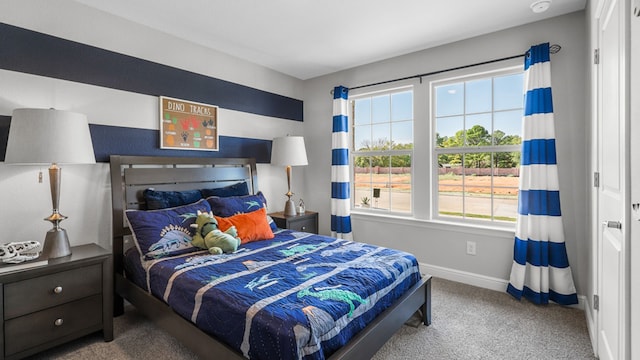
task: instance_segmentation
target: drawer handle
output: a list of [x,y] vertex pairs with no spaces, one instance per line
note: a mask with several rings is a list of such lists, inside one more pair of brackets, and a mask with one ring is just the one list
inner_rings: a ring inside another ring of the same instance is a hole
[[306,230],[306,226],[303,226],[302,225],[301,230],[305,231],[303,230]]
[[62,318],[59,318],[54,321],[55,326],[59,326],[63,325],[64,322]]
[[58,294],[62,293],[63,289],[61,286],[56,286],[53,290],[54,293],[57,294]]

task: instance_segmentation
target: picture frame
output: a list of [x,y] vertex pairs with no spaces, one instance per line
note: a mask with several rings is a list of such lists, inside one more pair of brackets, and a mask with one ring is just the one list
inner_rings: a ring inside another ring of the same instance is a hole
[[160,120],[159,118],[160,140],[160,149],[167,149],[194,150],[205,151],[219,151],[218,112],[218,106],[173,98],[160,95],[159,100]]

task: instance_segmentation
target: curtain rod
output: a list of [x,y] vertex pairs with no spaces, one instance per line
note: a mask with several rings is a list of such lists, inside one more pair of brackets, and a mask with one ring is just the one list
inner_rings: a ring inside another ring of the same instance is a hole
[[[528,52],[524,52],[526,53],[481,62],[462,66],[445,69],[406,77],[383,81],[380,82],[357,86],[349,88],[351,90],[390,83],[405,80],[416,78],[420,78],[422,81],[422,77],[434,75],[446,72],[458,70],[492,63],[502,61],[514,59],[526,56]],[[550,53],[554,54],[559,52],[562,46],[555,44],[550,46]],[[331,90],[332,95],[334,90]]]

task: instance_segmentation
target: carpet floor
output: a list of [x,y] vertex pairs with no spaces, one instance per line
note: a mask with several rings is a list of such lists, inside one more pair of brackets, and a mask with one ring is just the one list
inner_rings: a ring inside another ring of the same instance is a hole
[[[517,301],[508,294],[435,278],[432,281],[432,325],[428,327],[409,320],[380,350],[372,359],[435,359],[439,360],[460,359],[519,359],[526,360],[595,359],[589,338],[584,311],[555,305],[538,306],[525,301]],[[92,360],[137,359],[143,360],[178,359],[198,359],[195,355],[176,340],[142,316],[133,307],[127,307],[124,315],[114,318],[114,341],[106,343],[98,333],[32,356],[31,360],[49,359]]]

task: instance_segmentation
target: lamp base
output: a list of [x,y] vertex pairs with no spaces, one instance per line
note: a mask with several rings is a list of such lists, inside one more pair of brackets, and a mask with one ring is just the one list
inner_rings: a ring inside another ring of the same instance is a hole
[[295,204],[293,200],[289,199],[290,200],[287,200],[285,204],[284,215],[287,216],[295,216],[296,214],[296,209]]
[[53,228],[47,232],[44,243],[42,253],[42,258],[57,258],[67,256],[72,254],[71,249],[67,234],[65,229],[59,228]]

